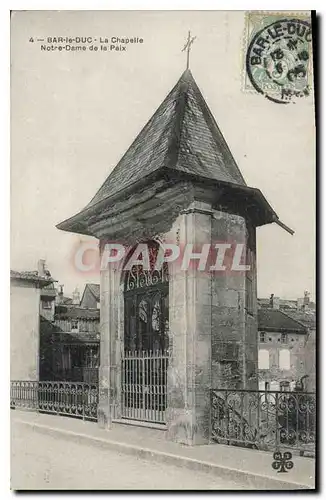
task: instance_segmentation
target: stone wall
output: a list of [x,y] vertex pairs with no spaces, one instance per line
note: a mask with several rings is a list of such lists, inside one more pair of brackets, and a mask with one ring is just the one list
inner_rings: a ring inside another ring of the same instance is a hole
[[[249,232],[245,219],[239,216],[217,211],[214,211],[214,217],[212,223],[212,243],[217,242],[229,243],[233,246],[228,252],[230,259],[234,256],[234,244],[244,244],[244,254],[247,244],[251,258],[249,259],[250,271],[232,271],[227,254],[225,261],[227,263],[225,271],[215,271],[212,276],[212,384],[213,388],[257,389],[257,315],[256,282],[255,237],[254,231]],[[240,263],[245,264],[245,259]]]
[[109,266],[108,269],[101,271],[100,285],[101,293],[100,334],[100,358],[99,381],[99,397],[98,420],[100,426],[104,428],[110,427],[113,418],[119,414],[118,408],[120,399],[120,377],[121,349],[120,345],[121,335],[119,319],[123,316],[123,300],[121,300],[120,286],[121,274],[120,268],[123,263]]
[[[207,443],[209,438],[210,398],[211,376],[211,323],[212,319],[211,306],[212,298],[210,273],[198,270],[198,262],[186,270],[181,270],[180,262],[170,265],[169,312],[171,352],[168,376],[168,414],[167,418],[168,438],[174,441],[189,445]],[[201,248],[203,243],[211,243],[211,207],[205,203],[194,202],[187,211],[178,217],[167,239],[178,243],[183,250],[186,243],[192,243],[194,247]]]
[[[307,354],[309,347],[307,349],[306,334],[288,333],[286,343],[281,343],[281,332],[265,332],[266,342],[259,342],[259,348],[268,351],[269,355],[269,369],[259,369],[259,380],[261,383],[261,387],[263,387],[263,383],[268,382],[271,390],[278,390],[280,382],[287,381],[294,387],[295,382],[300,380],[301,377],[308,374],[309,369],[307,365]],[[280,366],[279,353],[281,349],[289,350],[290,358],[290,365],[289,369],[284,369]],[[307,380],[305,380],[305,387],[307,384]]]
[[10,376],[11,380],[28,380],[33,381],[38,380],[39,372],[39,346],[40,312],[40,291],[34,283],[23,282],[22,280],[11,280],[11,288],[10,292],[11,306],[11,321],[10,352],[11,356],[10,363]]

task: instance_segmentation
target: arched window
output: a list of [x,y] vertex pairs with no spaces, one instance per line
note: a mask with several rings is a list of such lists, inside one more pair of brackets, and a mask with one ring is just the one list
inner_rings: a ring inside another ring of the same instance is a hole
[[132,266],[130,270],[125,272],[124,283],[124,345],[125,351],[164,351],[168,349],[168,268],[167,263],[163,263],[160,270],[155,268],[159,246],[157,242],[152,241],[146,243],[149,256],[149,269],[144,269],[145,266],[138,264]]

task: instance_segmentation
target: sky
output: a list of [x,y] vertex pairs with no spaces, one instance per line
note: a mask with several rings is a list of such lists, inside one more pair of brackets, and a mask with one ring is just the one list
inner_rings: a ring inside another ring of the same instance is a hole
[[[56,224],[79,212],[95,194],[131,143],[185,70],[185,54],[182,50],[189,30],[197,37],[192,47],[190,65],[191,71],[226,140],[233,155],[248,185],[259,188],[284,223],[296,232],[292,236],[273,223],[257,229],[257,254],[258,296],[267,297],[271,294],[285,298],[298,298],[307,290],[315,297],[315,129],[313,95],[286,106],[271,102],[256,92],[244,91],[245,13],[240,11],[226,12],[142,11],[22,11],[12,13],[11,36],[11,268],[17,270],[36,270],[38,259],[44,258],[52,275],[70,294],[76,286],[82,291],[86,282],[99,282],[99,274],[78,274],[72,265],[72,256],[77,243],[91,239],[57,230]],[[60,37],[142,37],[144,43],[128,45],[127,51],[41,52],[39,38]]]

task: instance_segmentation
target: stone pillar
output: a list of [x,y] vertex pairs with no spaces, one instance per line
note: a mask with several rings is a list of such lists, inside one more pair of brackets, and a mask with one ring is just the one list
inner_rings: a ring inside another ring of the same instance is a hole
[[[182,271],[180,261],[173,264],[170,269],[169,310],[171,357],[168,373],[167,439],[189,445],[209,443],[211,356],[211,277],[209,273],[198,270],[198,260],[192,260],[192,265],[186,270]],[[189,209],[178,218],[174,225],[176,236],[176,241],[183,251],[186,244],[193,244],[194,251],[200,252],[203,244],[211,244],[211,206],[205,203],[193,202]]]
[[120,349],[119,309],[120,292],[120,279],[121,273],[119,268],[120,264],[110,264],[109,268],[101,271],[100,285],[101,295],[100,322],[100,357],[99,380],[99,392],[98,423],[101,428],[110,428],[112,419],[118,417],[117,412],[119,397],[119,371]]
[[[243,217],[215,210],[212,226],[213,242],[217,241],[232,244],[230,256],[225,258],[226,270],[213,273],[212,279],[212,382],[213,388],[226,389],[258,389],[257,376],[257,310],[256,287],[255,236],[254,230],[248,231],[248,224]],[[242,264],[250,264],[250,271],[232,270],[232,265],[234,253],[237,244],[244,244]],[[250,255],[249,263],[246,258],[246,254]]]
[[256,245],[256,229],[252,227],[247,223],[247,257],[250,265],[250,269],[247,274],[246,293],[252,295],[250,311],[246,310],[246,321],[244,347],[244,353],[246,368],[246,377],[244,381],[244,389],[258,390],[258,328],[257,283]]

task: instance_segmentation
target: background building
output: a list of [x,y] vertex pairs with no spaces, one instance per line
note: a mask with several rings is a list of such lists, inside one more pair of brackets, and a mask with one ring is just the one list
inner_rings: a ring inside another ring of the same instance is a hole
[[41,317],[46,319],[49,321],[53,321],[55,312],[55,305],[56,301],[57,291],[55,287],[54,282],[53,282],[41,289],[40,312]]
[[38,380],[39,374],[40,323],[40,314],[43,308],[41,298],[42,290],[49,286],[53,286],[53,280],[49,273],[45,268],[45,261],[39,260],[37,271],[10,271],[10,282],[11,332],[10,339],[11,361],[10,367],[11,380]]
[[100,343],[100,311],[96,308],[88,308],[80,306],[80,297],[78,291],[74,291],[72,299],[63,296],[63,285],[59,289],[58,298],[52,322],[42,317],[41,325],[40,358],[40,380],[76,382],[88,382],[93,383],[98,382],[98,378]]
[[315,392],[315,314],[308,313],[301,309],[298,311],[296,307],[287,307],[281,309],[280,304],[291,301],[271,300],[269,306],[265,305],[258,309],[258,366],[259,386],[260,390],[291,390],[298,389]]

